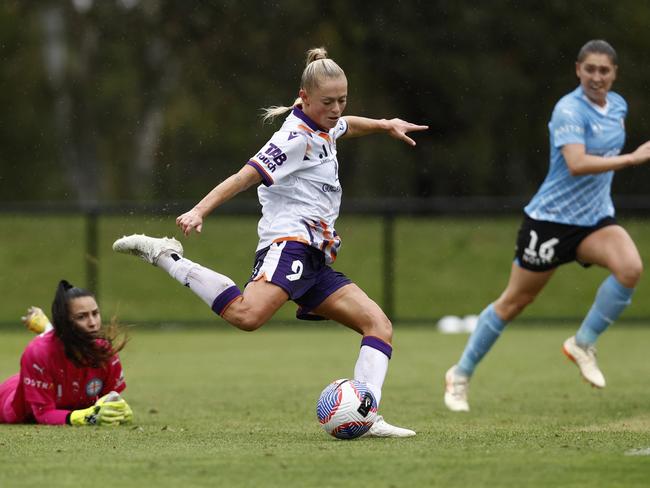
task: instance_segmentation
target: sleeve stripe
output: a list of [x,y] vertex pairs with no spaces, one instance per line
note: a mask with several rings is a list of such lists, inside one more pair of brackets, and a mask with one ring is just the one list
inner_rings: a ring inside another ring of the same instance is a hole
[[273,185],[274,181],[273,179],[259,163],[252,159],[247,162],[247,164],[253,167],[260,175],[262,178],[264,186],[269,186]]

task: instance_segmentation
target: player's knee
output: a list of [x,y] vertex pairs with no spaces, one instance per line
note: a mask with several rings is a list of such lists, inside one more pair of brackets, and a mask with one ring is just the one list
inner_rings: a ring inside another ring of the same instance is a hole
[[385,314],[375,314],[369,313],[364,321],[368,325],[367,330],[363,330],[364,334],[371,335],[378,337],[387,343],[391,343],[393,332],[392,323]]
[[243,331],[250,332],[256,331],[263,326],[265,322],[258,317],[254,316],[244,316],[246,317],[241,317],[237,320],[230,323]]
[[633,262],[628,263],[624,266],[617,272],[615,274],[616,279],[624,286],[628,288],[634,288],[638,283],[640,279],[643,272],[643,264],[640,260],[636,260]]
[[228,308],[223,315],[223,318],[232,325],[241,330],[248,332],[254,331],[260,328],[266,321],[266,316],[254,309],[241,302],[240,302]]

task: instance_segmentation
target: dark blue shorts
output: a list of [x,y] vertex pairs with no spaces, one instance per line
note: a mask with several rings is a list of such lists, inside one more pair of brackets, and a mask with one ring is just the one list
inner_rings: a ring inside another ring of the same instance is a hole
[[297,318],[307,320],[322,320],[325,319],[310,312],[337,290],[346,285],[353,282],[343,274],[336,271],[326,264],[325,257],[322,251],[303,243],[292,241],[282,241],[274,244],[257,252],[252,274],[247,283],[263,279],[280,287],[288,294],[290,299],[299,305]]
[[[533,271],[545,271],[553,269],[563,264],[577,260],[576,254],[578,246],[588,236],[603,227],[617,224],[614,217],[605,217],[593,226],[581,226],[534,220],[525,214],[524,219],[518,233],[515,254],[515,259],[519,266],[525,269]],[[591,265],[588,263],[578,263],[586,267]]]

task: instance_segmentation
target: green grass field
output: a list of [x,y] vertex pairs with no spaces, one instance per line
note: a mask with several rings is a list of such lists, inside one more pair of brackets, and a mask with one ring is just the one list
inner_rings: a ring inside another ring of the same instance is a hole
[[[239,332],[216,320],[207,328],[185,330],[133,327],[130,342],[122,355],[129,386],[124,395],[135,410],[135,425],[116,428],[85,428],[0,425],[0,486],[4,488],[84,486],[111,487],[344,487],[360,485],[378,487],[646,487],[650,478],[650,364],[647,359],[650,328],[616,325],[599,342],[600,362],[609,386],[600,392],[587,386],[560,352],[561,342],[574,331],[569,326],[543,327],[514,323],[477,371],[471,389],[472,413],[456,414],[446,411],[442,402],[444,370],[459,357],[466,335],[441,335],[430,325],[396,327],[395,348],[380,410],[388,421],[415,429],[419,435],[410,439],[364,439],[340,442],[323,433],[315,418],[315,402],[322,388],[332,379],[351,376],[359,345],[359,336],[335,324],[269,325],[254,334]],[[18,327],[2,329],[0,344],[0,378],[17,372],[20,352],[32,336]]]

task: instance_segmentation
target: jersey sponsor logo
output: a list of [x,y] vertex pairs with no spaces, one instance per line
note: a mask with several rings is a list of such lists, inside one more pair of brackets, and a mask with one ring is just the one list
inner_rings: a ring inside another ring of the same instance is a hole
[[269,143],[266,150],[260,151],[256,156],[258,160],[266,166],[268,170],[272,173],[287,160],[287,156],[282,151],[279,147],[272,143]]
[[48,382],[40,380],[36,380],[28,377],[24,377],[23,381],[24,385],[41,389],[48,390],[53,389],[54,385],[50,382]]
[[44,368],[40,367],[37,363],[33,363],[32,367],[36,370],[41,374],[45,373],[44,372]]
[[572,133],[582,135],[584,135],[584,129],[582,126],[574,124],[566,124],[554,130],[554,137],[558,137],[564,134]]
[[341,186],[335,186],[327,184],[323,184],[321,188],[321,189],[324,193],[337,192],[341,192]]
[[85,387],[86,395],[92,397],[96,396],[102,391],[103,385],[103,381],[98,378],[93,378],[89,380]]
[[288,136],[287,140],[291,140],[299,136],[298,132],[294,131],[291,131]]

